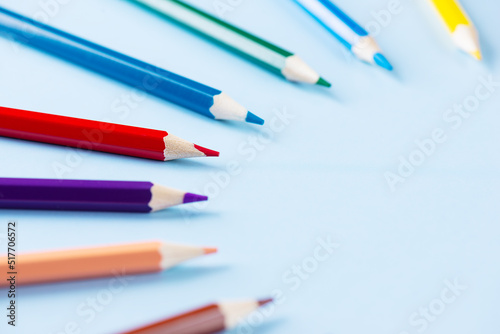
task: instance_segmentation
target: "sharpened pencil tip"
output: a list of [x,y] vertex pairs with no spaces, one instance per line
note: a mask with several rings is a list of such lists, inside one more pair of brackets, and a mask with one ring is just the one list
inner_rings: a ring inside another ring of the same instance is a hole
[[479,51],[471,52],[469,53],[476,59],[480,61],[482,60],[482,56],[481,51],[477,50]]
[[216,151],[208,149],[198,145],[194,145],[195,148],[201,152],[205,154],[205,156],[210,157],[208,156],[219,157],[220,153]]
[[204,254],[208,254],[206,255],[215,253],[219,250],[216,248],[204,248],[204,250],[203,248]]
[[390,63],[386,58],[385,56],[380,53],[378,53],[374,55],[374,62],[381,67],[391,71],[393,70],[393,66]]
[[191,193],[186,193],[184,196],[183,202],[184,204],[198,202],[205,201],[209,200],[207,196],[199,195]]
[[262,306],[269,303],[273,302],[273,299],[272,298],[268,298],[268,299],[259,300],[258,302],[259,306]]
[[331,83],[330,83],[324,79],[320,77],[316,84],[322,86],[329,88],[332,86]]
[[264,124],[264,120],[261,118],[250,112],[248,112],[245,120],[246,122],[255,124],[262,125]]

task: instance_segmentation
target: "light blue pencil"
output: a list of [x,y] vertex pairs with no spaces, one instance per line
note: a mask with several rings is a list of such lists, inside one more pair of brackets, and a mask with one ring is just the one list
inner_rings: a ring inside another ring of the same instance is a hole
[[332,2],[329,0],[294,0],[328,30],[346,47],[353,52],[353,54],[362,60],[372,64],[376,64],[388,70],[392,70],[393,67],[382,53],[374,38],[370,36],[366,30],[359,25]]

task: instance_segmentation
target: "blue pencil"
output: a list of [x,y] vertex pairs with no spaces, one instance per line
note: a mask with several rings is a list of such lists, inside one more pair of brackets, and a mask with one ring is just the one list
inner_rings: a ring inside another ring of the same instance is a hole
[[339,8],[331,0],[294,0],[311,15],[329,31],[347,48],[352,51],[355,56],[364,61],[369,63],[376,64],[388,70],[392,70],[393,67],[382,53],[374,38],[370,36],[366,30],[359,25]]
[[0,7],[0,35],[17,41],[51,54],[149,93],[189,109],[213,119],[235,120],[258,124],[264,124],[263,120],[247,110],[223,92],[176,74],[154,66],[93,43],[15,13]]

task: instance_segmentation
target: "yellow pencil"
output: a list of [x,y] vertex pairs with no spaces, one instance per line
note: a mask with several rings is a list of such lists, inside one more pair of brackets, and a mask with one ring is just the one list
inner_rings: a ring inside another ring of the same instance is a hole
[[468,53],[478,60],[482,59],[478,34],[477,31],[469,17],[459,3],[455,0],[430,0],[442,18],[452,36],[452,39],[459,48]]

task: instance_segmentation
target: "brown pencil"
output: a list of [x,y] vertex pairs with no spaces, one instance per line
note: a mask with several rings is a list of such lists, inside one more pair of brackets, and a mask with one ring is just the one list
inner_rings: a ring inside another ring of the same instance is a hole
[[[139,243],[54,251],[23,254],[19,254],[13,266],[9,265],[6,257],[0,257],[0,268],[4,273],[15,272],[15,284],[35,284],[84,279],[158,272],[167,269],[187,260],[206,254],[214,253],[217,249],[155,242]],[[8,274],[6,280],[0,280],[0,287],[11,284]]]
[[259,307],[272,301],[272,299],[264,300],[252,300],[232,302],[222,302],[209,305],[163,320],[129,331],[121,334],[208,334],[217,333],[234,327],[244,318],[259,308]]

